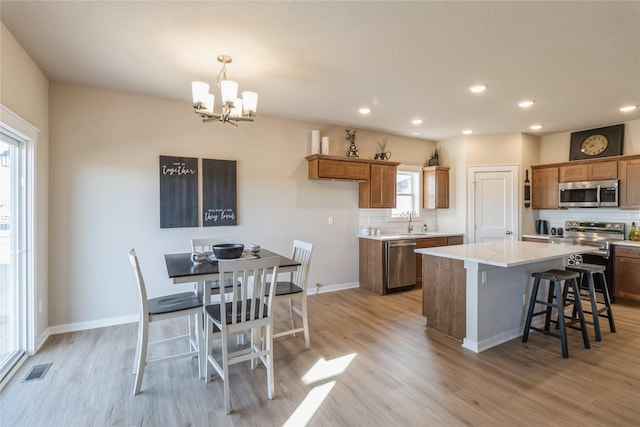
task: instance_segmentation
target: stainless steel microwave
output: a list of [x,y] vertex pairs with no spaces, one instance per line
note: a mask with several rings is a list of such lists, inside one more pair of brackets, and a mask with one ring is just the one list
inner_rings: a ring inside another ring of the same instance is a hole
[[559,184],[559,207],[605,207],[618,206],[619,184],[618,180],[605,180],[601,181],[568,182]]

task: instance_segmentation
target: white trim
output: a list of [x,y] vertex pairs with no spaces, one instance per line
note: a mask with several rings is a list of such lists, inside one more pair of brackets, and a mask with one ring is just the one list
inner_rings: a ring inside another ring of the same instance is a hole
[[32,355],[36,353],[36,333],[38,321],[36,304],[37,298],[37,272],[35,266],[35,245],[37,232],[36,227],[35,214],[37,210],[35,193],[36,173],[36,151],[35,147],[38,141],[39,129],[32,125],[4,106],[0,104],[0,126],[18,135],[26,141],[25,153],[26,161],[24,174],[26,182],[25,187],[26,206],[25,219],[26,234],[25,241],[25,266],[26,296],[26,312],[24,317],[26,328],[26,337],[25,342],[27,354]]
[[139,315],[135,314],[123,316],[82,322],[65,324],[49,327],[47,330],[48,335],[54,335],[62,333],[74,332],[79,331],[98,328],[107,327],[123,324],[138,322],[139,320]]
[[323,293],[333,292],[350,289],[359,288],[359,282],[350,282],[352,283],[347,283],[328,285],[316,284],[316,286],[307,289],[307,295],[313,295]]
[[29,356],[25,354],[23,354],[20,358],[13,366],[5,376],[0,383],[0,393],[3,389],[11,380],[20,369],[21,366],[25,363]]
[[475,191],[473,191],[474,179],[475,172],[508,172],[511,174],[512,182],[511,186],[513,199],[512,238],[517,240],[520,233],[520,204],[519,181],[519,170],[520,166],[516,164],[502,164],[498,165],[489,165],[467,166],[467,194],[468,198],[467,203],[467,243],[475,243]]

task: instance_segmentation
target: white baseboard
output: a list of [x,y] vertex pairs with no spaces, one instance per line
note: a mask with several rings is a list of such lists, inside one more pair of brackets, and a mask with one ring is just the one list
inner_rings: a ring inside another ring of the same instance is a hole
[[309,288],[307,292],[308,295],[311,295],[323,293],[339,291],[348,289],[359,288],[359,282],[354,282],[350,283],[346,283],[329,285],[316,284],[316,286]]
[[[118,325],[137,322],[140,317],[136,314],[124,316],[83,322],[72,323],[48,327],[38,339],[37,346],[37,352],[49,337],[49,336],[58,334]],[[318,284],[308,289],[308,295],[312,295],[322,293],[332,292],[355,288],[359,288],[359,282],[348,283],[329,285],[324,285]]]
[[122,324],[137,322],[140,317],[136,314],[124,316],[83,322],[82,322],[53,326],[47,329],[47,336],[63,333],[106,327]]

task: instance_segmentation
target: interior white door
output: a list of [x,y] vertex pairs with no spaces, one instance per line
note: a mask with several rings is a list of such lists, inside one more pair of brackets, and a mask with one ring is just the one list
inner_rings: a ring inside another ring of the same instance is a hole
[[475,167],[470,169],[470,193],[471,197],[470,206],[472,210],[470,217],[470,229],[473,236],[473,242],[483,242],[499,240],[514,240],[518,237],[517,204],[517,166],[501,167],[497,166],[489,167]]

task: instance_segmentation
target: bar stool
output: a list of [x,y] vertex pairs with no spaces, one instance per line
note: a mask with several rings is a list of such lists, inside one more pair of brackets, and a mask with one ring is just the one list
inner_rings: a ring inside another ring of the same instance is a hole
[[[580,274],[579,297],[582,299],[589,300],[591,305],[591,311],[583,310],[585,314],[592,314],[593,321],[589,321],[585,320],[586,323],[594,326],[596,341],[601,341],[601,335],[599,321],[599,317],[608,318],[610,329],[612,333],[616,332],[609,294],[605,275],[606,267],[601,265],[587,264],[579,264],[565,267],[566,271],[576,272]],[[598,308],[597,293],[603,294],[603,307]],[[597,273],[601,279],[601,288],[596,288],[594,277]],[[572,320],[575,319],[575,307],[572,314]]]
[[[585,348],[589,349],[590,345],[583,313],[580,298],[574,298],[570,300],[565,299],[566,292],[562,288],[563,282],[565,287],[570,286],[573,290],[574,294],[578,295],[578,289],[577,280],[580,276],[579,273],[555,269],[542,272],[536,272],[532,273],[534,281],[523,334],[522,341],[527,343],[530,329],[544,334],[560,338],[563,358],[568,358],[568,350],[566,336],[566,327],[579,322]],[[546,301],[537,299],[538,291],[541,279],[549,282],[549,287],[548,296]],[[532,318],[545,314],[545,320],[544,329],[531,326]],[[576,319],[564,315],[564,306],[573,305],[578,315]],[[550,331],[550,323],[556,323],[559,330],[559,335]],[[558,313],[557,320],[551,320],[552,308],[556,308]],[[545,306],[544,310],[537,312],[533,312],[537,303]],[[568,323],[565,318],[571,319]]]

